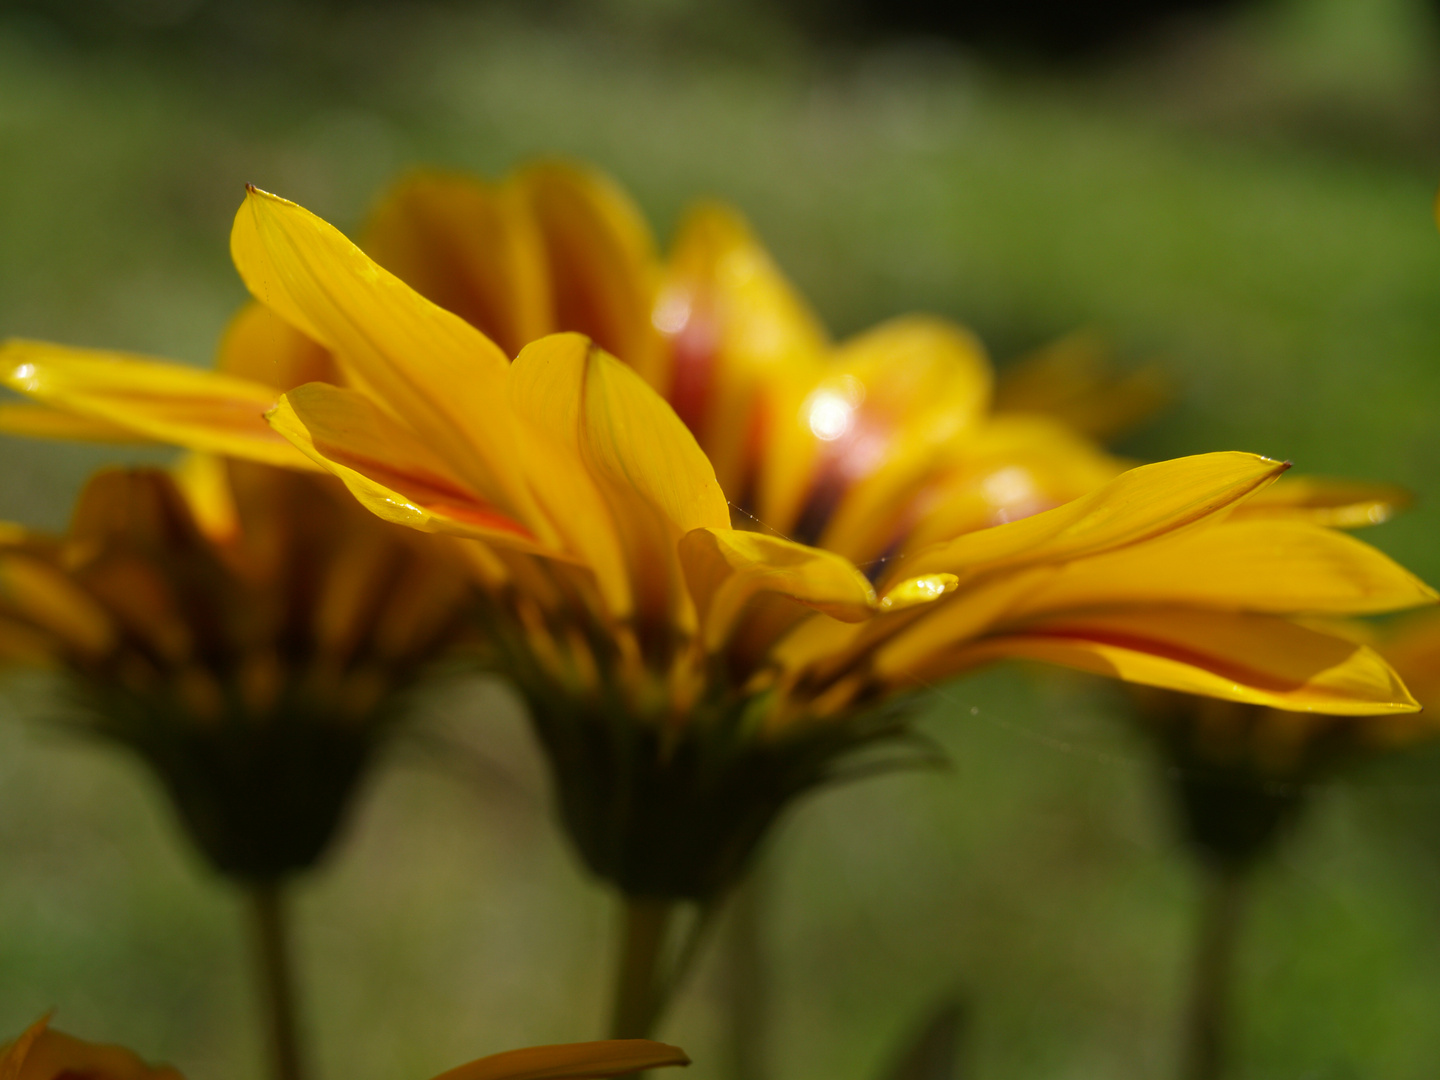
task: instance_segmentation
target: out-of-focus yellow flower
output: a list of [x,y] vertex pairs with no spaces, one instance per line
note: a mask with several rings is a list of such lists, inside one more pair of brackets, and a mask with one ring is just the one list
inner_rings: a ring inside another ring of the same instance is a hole
[[[465,320],[422,297],[318,219],[285,200],[253,190],[237,217],[231,251],[255,298],[334,358],[340,380],[297,387],[270,412],[270,424],[381,518],[465,538],[492,608],[486,624],[504,670],[529,698],[570,830],[590,866],[631,894],[707,898],[733,879],[766,826],[794,794],[829,777],[842,754],[894,730],[892,706],[915,687],[1007,656],[1049,661],[1147,684],[1292,710],[1361,714],[1410,712],[1415,703],[1374,651],[1288,618],[1295,613],[1358,614],[1432,602],[1432,591],[1373,549],[1295,514],[1249,513],[1286,466],[1247,454],[1212,454],[1128,470],[1049,419],[989,417],[990,369],[970,335],[939,320],[908,317],[834,347],[737,220],[715,207],[697,213],[658,272],[625,204],[552,170],[556,207],[518,267],[540,265],[552,306],[477,299],[494,268],[466,273],[479,285],[462,295],[434,252],[414,256],[408,274],[482,325],[500,325],[485,303],[520,326],[590,327],[630,353],[628,367],[576,332],[526,344],[515,359]],[[12,343],[4,360],[11,384],[64,409],[152,432],[193,447],[276,454],[251,411],[260,394],[212,381],[168,390],[163,367],[109,366],[129,396],[54,348]],[[658,281],[607,295],[602,283]]]
[[[306,468],[308,461],[254,420],[285,388],[336,375],[325,353],[257,306],[241,314],[221,341],[219,373],[66,354],[66,360],[107,406],[68,414],[91,435],[158,439],[234,455],[191,454],[171,473],[153,469],[103,471],[92,478],[77,503],[69,533],[55,538],[10,526],[0,545],[0,652],[13,661],[56,664],[67,674],[90,727],[138,751],[161,775],[192,835],[218,870],[248,880],[272,880],[318,859],[342,815],[360,772],[402,708],[418,677],[466,633],[473,592],[465,566],[444,547],[362,512],[332,478]],[[133,415],[122,408],[136,381],[163,381],[174,395],[169,408]],[[13,415],[64,417],[62,411],[15,405]]]
[[[601,1080],[654,1068],[689,1065],[691,1059],[678,1047],[642,1039],[630,1039],[531,1047],[485,1057],[443,1073],[434,1080]],[[86,1042],[48,1028],[48,1016],[35,1023],[17,1039],[0,1047],[0,1080],[63,1080],[82,1076],[94,1080],[181,1080],[181,1073],[170,1067],[150,1067],[129,1049]]]

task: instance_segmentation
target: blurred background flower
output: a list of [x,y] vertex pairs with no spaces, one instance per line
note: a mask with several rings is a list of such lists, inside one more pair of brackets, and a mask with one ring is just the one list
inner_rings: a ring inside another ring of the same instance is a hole
[[[1154,22],[1054,67],[1049,50],[908,28],[833,33],[771,6],[620,0],[585,6],[119,3],[5,5],[0,21],[0,332],[208,361],[212,340],[241,297],[222,244],[244,180],[286,193],[341,226],[358,226],[380,186],[413,162],[499,174],[534,153],[582,155],[620,177],[667,237],[683,204],[705,191],[736,202],[837,335],[921,307],[973,325],[1004,361],[1084,324],[1103,327],[1130,363],[1158,360],[1175,387],[1176,405],[1119,447],[1143,459],[1234,446],[1295,460],[1305,471],[1398,481],[1418,492],[1417,509],[1367,537],[1428,579],[1440,577],[1436,504],[1440,246],[1428,217],[1437,161],[1433,15],[1421,0],[1274,0]],[[942,990],[962,982],[974,1004],[967,1051],[977,1075],[1168,1075],[1195,899],[1145,747],[1080,680],[1003,671],[949,690],[937,710],[974,720],[927,725],[958,761],[964,783],[927,775],[894,778],[811,805],[787,826],[767,879],[772,911],[761,946],[773,973],[769,1067],[775,1075],[869,1077]],[[432,702],[431,721],[490,756],[452,759],[457,774],[502,764],[511,785],[440,785],[413,769],[394,769],[367,795],[354,836],[300,902],[323,1011],[315,1019],[325,1075],[427,1075],[492,1048],[584,1036],[598,1027],[607,911],[548,830],[535,754],[495,690],[479,685]],[[0,1019],[13,1031],[54,1002],[83,1029],[218,1079],[256,1074],[226,902],[182,872],[156,802],[135,804],[124,768],[8,724],[1,732]],[[1435,818],[1440,791],[1422,753],[1408,767],[1386,761],[1312,791],[1310,819],[1256,886],[1241,977],[1240,1057],[1250,1070],[1421,1077],[1439,1052],[1440,952],[1430,931],[1440,899],[1439,842],[1417,822]],[[61,527],[84,474],[116,451],[11,441],[0,481],[0,516]],[[724,1071],[717,967],[675,1017],[703,1077]],[[472,694],[500,718],[483,733],[463,726]]]

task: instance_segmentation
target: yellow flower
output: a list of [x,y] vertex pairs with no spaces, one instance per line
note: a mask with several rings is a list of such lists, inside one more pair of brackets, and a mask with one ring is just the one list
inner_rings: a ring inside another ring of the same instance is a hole
[[[828,778],[844,754],[892,732],[908,691],[994,660],[1017,657],[1062,664],[1141,683],[1294,710],[1359,714],[1412,712],[1415,702],[1374,651],[1289,618],[1296,614],[1359,614],[1432,602],[1436,594],[1375,550],[1314,521],[1329,496],[1284,496],[1301,511],[1278,517],[1263,502],[1286,465],[1239,452],[1205,455],[1128,470],[1045,418],[989,416],[990,369],[970,335],[940,320],[907,317],[834,347],[735,218],[713,207],[690,219],[667,266],[654,272],[642,230],[605,224],[623,203],[575,195],[584,185],[561,183],[539,262],[552,307],[492,304],[517,326],[590,326],[630,352],[628,367],[576,332],[529,342],[514,359],[462,317],[425,299],[319,219],[281,199],[253,190],[237,216],[231,252],[254,297],[334,358],[340,380],[306,384],[280,397],[269,423],[381,518],[481,542],[467,548],[488,595],[487,629],[505,671],[526,695],[555,770],[564,819],[591,868],[632,894],[708,898],[733,880],[770,821],[797,792]],[[262,394],[212,380],[172,389],[163,366],[110,365],[19,342],[5,356],[11,384],[59,407],[191,446],[240,454],[277,453],[251,411]],[[415,256],[407,273],[473,316],[490,284],[458,294],[434,252]],[[648,310],[602,292],[656,274]],[[454,232],[434,231],[454,254]]]
[[[596,1080],[635,1073],[652,1068],[689,1065],[689,1057],[678,1047],[640,1039],[539,1046],[509,1051],[474,1061],[443,1073],[434,1080]],[[48,1028],[48,1015],[30,1027],[17,1039],[0,1047],[0,1080],[63,1080],[80,1076],[98,1080],[181,1080],[181,1074],[171,1067],[150,1067],[131,1051],[120,1047],[89,1043]]]
[[[156,470],[103,471],[86,486],[67,537],[38,537],[11,525],[0,553],[0,656],[58,664],[75,676],[98,729],[136,748],[159,769],[202,848],[219,869],[242,877],[271,878],[314,861],[333,831],[360,769],[423,669],[448,653],[467,625],[468,575],[451,553],[357,511],[342,489],[258,419],[285,388],[339,377],[327,353],[256,304],[234,319],[219,345],[217,372],[46,346],[29,346],[11,376],[25,381],[55,356],[78,394],[65,410],[8,404],[3,421],[11,433],[174,443],[229,456],[192,453],[169,475]],[[149,385],[163,385],[169,395],[138,411],[125,406]]]

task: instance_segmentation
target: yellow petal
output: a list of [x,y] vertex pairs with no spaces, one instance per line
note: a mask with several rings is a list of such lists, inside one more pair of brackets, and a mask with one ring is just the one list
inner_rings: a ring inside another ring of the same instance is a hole
[[285,391],[308,382],[340,382],[340,377],[333,359],[327,351],[260,303],[252,302],[247,304],[233,317],[222,336],[218,350],[216,368],[224,374],[257,382],[280,391]]
[[584,458],[592,471],[631,488],[654,503],[681,532],[700,527],[725,528],[730,523],[727,503],[707,458],[675,413],[636,373],[576,334],[561,334],[532,345],[515,361],[511,381],[511,399],[517,411],[539,425],[548,422],[553,427],[577,423]]
[[466,485],[420,439],[355,391],[312,383],[284,395],[269,417],[274,428],[320,466],[336,475],[365,507],[384,519],[416,529],[492,540],[530,550],[538,548],[534,536],[524,525],[501,512]]
[[690,1060],[683,1050],[670,1045],[639,1039],[629,1039],[535,1047],[507,1052],[480,1059],[441,1074],[436,1080],[588,1080],[637,1073],[653,1068],[688,1065]]
[[[861,633],[852,647],[852,654],[872,653],[871,665],[882,678],[895,679],[908,672],[923,670],[964,648],[1003,621],[1022,599],[1040,588],[1058,572],[1056,567],[1040,566],[1016,573],[1004,574],[967,586],[963,584],[927,607],[911,606],[876,621]],[[834,658],[813,658],[807,662],[828,671],[839,666]]]
[[1234,520],[1257,518],[1283,518],[1339,528],[1353,528],[1382,523],[1413,502],[1412,493],[1397,485],[1318,477],[1288,475],[1236,508],[1233,515]]
[[713,650],[725,645],[752,598],[764,592],[776,592],[843,621],[859,621],[867,618],[876,606],[875,592],[868,581],[848,560],[829,552],[765,534],[727,529],[696,529],[681,539],[680,552],[690,590],[700,613],[706,647]]
[[496,345],[462,319],[439,308],[362,253],[332,226],[294,204],[252,188],[237,214],[230,242],[234,261],[253,296],[336,355],[348,379],[361,386],[426,440],[457,474],[489,502],[535,528],[534,510],[514,459],[514,434],[508,413],[493,406],[503,399],[508,360]]
[[308,462],[265,424],[264,413],[275,404],[275,389],[246,379],[126,354],[69,348],[37,342],[11,341],[0,347],[0,375],[8,386],[50,406],[131,431],[138,437],[290,468],[309,468]]
[[1288,710],[1358,716],[1416,712],[1418,706],[1396,674],[1374,650],[1272,616],[1175,609],[1154,609],[1057,618],[1016,633],[980,642],[939,662],[926,673],[931,676],[999,658],[1033,659],[1102,674],[1140,684]]
[[511,368],[510,399],[517,414],[555,454],[568,455],[590,477],[607,512],[579,482],[574,466],[532,468],[531,479],[538,497],[577,550],[585,552],[616,604],[620,597],[608,575],[610,536],[623,552],[631,589],[647,591],[633,600],[652,615],[683,605],[675,545],[682,534],[698,527],[728,527],[728,507],[706,459],[693,437],[665,402],[634,372],[578,334],[559,334],[526,347]]
[[1132,466],[1052,420],[1038,416],[992,418],[969,436],[955,441],[909,511],[912,522],[900,550],[917,551],[930,544],[1044,512],[1095,491]]
[[185,498],[197,526],[214,543],[221,544],[231,542],[240,534],[241,522],[225,459],[208,454],[192,452],[183,456],[170,470],[177,487]]
[[[761,450],[768,420],[778,415],[782,424],[799,408],[799,399],[788,394],[790,382],[813,385],[828,338],[822,326],[733,209],[709,202],[692,209],[680,226],[653,313],[654,324],[669,340],[669,368],[654,382],[706,449],[726,490],[741,498],[759,462],[773,458]],[[780,459],[789,461],[794,455],[786,449]]]
[[1096,491],[1058,508],[1014,522],[975,532],[932,546],[899,563],[907,576],[939,571],[956,573],[964,578],[980,571],[1038,563],[1066,561],[1154,538],[1190,526],[1226,509],[1271,482],[1287,468],[1286,464],[1246,453],[1220,452],[1172,460],[1133,468]]
[[152,440],[123,425],[43,405],[19,402],[0,403],[0,433],[29,438],[50,438],[83,441],[123,443],[152,443]]
[[36,558],[16,552],[0,553],[0,598],[19,615],[36,627],[57,637],[68,646],[88,656],[101,655],[114,644],[116,629],[109,615],[96,601],[61,571]]
[[[965,329],[933,317],[911,316],[895,319],[846,342],[836,351],[826,380],[800,418],[815,433],[815,410],[837,377],[858,401],[844,421],[843,430],[830,432],[819,453],[820,483],[831,473],[844,490],[822,535],[822,545],[861,562],[879,555],[893,538],[893,523],[921,485],[944,463],[945,451],[979,427],[989,403],[991,384],[990,364],[979,342]],[[830,389],[830,402],[849,403]]]
[[1348,535],[1303,521],[1227,520],[1222,523],[1075,561],[1062,568],[1044,587],[1031,593],[1009,617],[1100,605],[1154,602],[1284,614],[1373,614],[1436,602],[1437,593],[1375,548]]
[[543,239],[553,297],[555,329],[582,333],[652,381],[659,358],[660,340],[650,320],[658,270],[654,241],[642,216],[619,187],[599,172],[560,162],[542,162],[522,170],[512,181],[530,207]]
[[543,238],[524,198],[511,186],[500,188],[463,175],[421,171],[393,187],[370,218],[363,234],[362,247],[372,258],[432,302],[468,321],[512,357],[526,344],[556,329]]
[[995,410],[1005,413],[1043,414],[1058,420],[1070,429],[1105,441],[1142,422],[1168,404],[1174,393],[1170,381],[1159,367],[1147,366],[1122,374],[1113,367],[1113,348],[1102,335],[1082,330],[1062,338],[1010,363],[1002,371],[996,394]]

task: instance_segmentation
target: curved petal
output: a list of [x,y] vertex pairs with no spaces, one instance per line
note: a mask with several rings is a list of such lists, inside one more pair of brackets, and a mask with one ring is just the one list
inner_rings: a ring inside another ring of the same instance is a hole
[[440,1074],[435,1080],[598,1080],[661,1067],[689,1065],[690,1060],[683,1050],[666,1044],[639,1039],[628,1039],[534,1047],[511,1051],[486,1057]]
[[9,387],[51,406],[90,420],[123,428],[147,439],[289,468],[311,468],[308,462],[265,424],[264,413],[274,405],[278,394],[273,388],[247,379],[127,354],[70,348],[30,341],[10,341],[0,348],[0,375]]
[[335,474],[367,509],[384,519],[416,529],[496,541],[534,552],[539,545],[526,527],[495,508],[456,477],[428,446],[356,391],[310,383],[283,396],[268,418],[275,429],[323,468]]
[[728,529],[698,529],[686,534],[680,542],[680,555],[690,589],[698,608],[706,647],[715,651],[728,641],[751,599],[764,592],[779,593],[840,620],[854,622],[866,619],[877,606],[875,593],[867,578],[847,560],[832,553],[774,536]]
[[373,213],[363,233],[362,246],[371,257],[432,302],[468,321],[512,357],[526,344],[556,330],[543,239],[526,203],[512,186],[497,187],[463,175],[425,171],[411,175],[394,186]]
[[700,527],[723,528],[729,525],[728,505],[706,456],[670,407],[633,371],[576,334],[554,335],[527,348],[512,367],[510,399],[518,412],[536,424],[555,430],[575,424],[579,446],[589,468],[596,474],[631,488],[656,505],[681,532]]
[[1371,649],[1272,616],[1161,609],[1074,617],[1044,622],[1020,632],[983,641],[938,661],[927,673],[932,676],[1002,658],[1031,659],[1089,671],[1145,685],[1294,711],[1357,716],[1411,713],[1420,708],[1394,671]]
[[527,203],[541,234],[548,264],[556,330],[581,332],[652,381],[659,358],[660,340],[650,320],[659,266],[652,237],[642,216],[619,187],[597,171],[559,162],[541,162],[521,170],[512,182]]
[[335,353],[345,373],[424,437],[456,473],[491,503],[535,528],[540,524],[513,457],[515,436],[509,415],[493,405],[503,398],[508,360],[495,344],[459,317],[436,306],[366,256],[334,228],[294,203],[251,188],[235,219],[230,243],[235,264],[252,295],[307,335]]
[[1229,519],[1213,527],[1183,532],[1175,536],[1074,561],[1065,566],[1042,588],[1031,593],[1008,617],[1017,618],[1041,612],[1119,604],[1154,602],[1282,614],[1372,614],[1434,603],[1440,595],[1381,552],[1349,535],[1302,521]]
[[1320,477],[1288,475],[1275,484],[1259,492],[1233,511],[1232,520],[1247,520],[1253,518],[1279,518],[1304,521],[1337,528],[1355,528],[1382,523],[1413,503],[1413,494],[1399,485]]
[[[653,614],[683,606],[675,545],[681,535],[696,527],[729,527],[728,507],[709,464],[694,439],[665,402],[633,371],[578,334],[559,334],[526,346],[511,369],[510,400],[517,414],[553,451],[575,464],[533,468],[530,475],[538,498],[577,551],[586,551],[599,572],[609,565],[610,535],[623,551],[633,601]],[[604,529],[605,516],[576,475],[576,465],[588,475],[608,510],[609,532]]]
[[1232,506],[1277,478],[1289,465],[1247,453],[1219,452],[1165,461],[1133,468],[1098,490],[1055,509],[1011,523],[970,533],[918,552],[903,562],[905,577],[932,572],[952,572],[962,577],[1000,568],[1070,560],[1151,539],[1190,526]]

